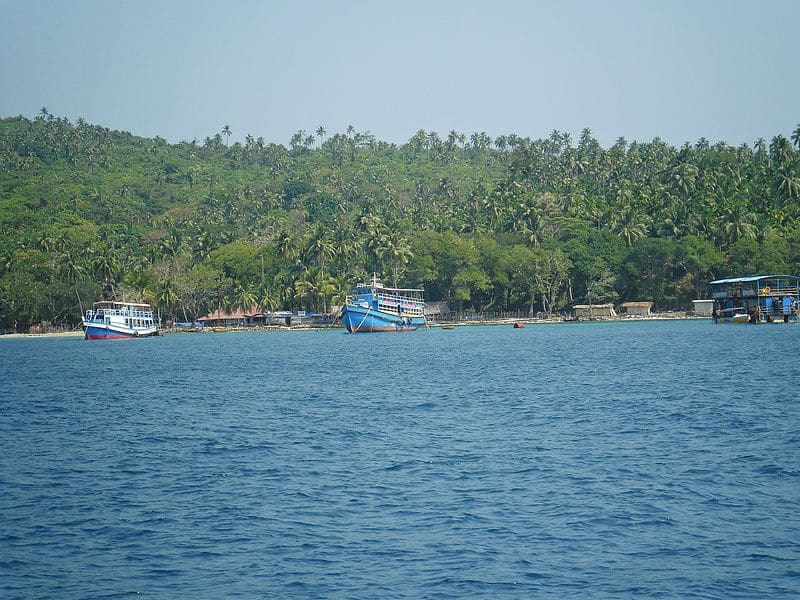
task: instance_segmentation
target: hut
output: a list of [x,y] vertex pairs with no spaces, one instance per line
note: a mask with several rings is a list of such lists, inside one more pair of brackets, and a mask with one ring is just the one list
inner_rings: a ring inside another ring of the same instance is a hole
[[574,305],[573,308],[576,319],[597,319],[616,318],[617,316],[612,303],[605,304],[583,305]]
[[427,302],[424,309],[424,314],[428,319],[437,320],[448,320],[451,316],[451,312],[448,303],[444,301]]
[[624,316],[633,317],[647,317],[651,316],[652,302],[638,301],[640,302],[624,302],[621,306]]
[[712,316],[713,309],[713,305],[714,301],[711,299],[700,299],[698,300],[693,300],[694,312],[695,316],[701,316],[708,317]]
[[209,326],[225,326],[232,327],[262,324],[265,322],[266,316],[258,307],[254,306],[246,309],[240,307],[231,312],[228,312],[218,309],[202,317],[197,320]]

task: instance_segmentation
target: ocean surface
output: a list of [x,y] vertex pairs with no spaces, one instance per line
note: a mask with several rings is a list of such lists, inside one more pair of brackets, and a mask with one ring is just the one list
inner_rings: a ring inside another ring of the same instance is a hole
[[0,339],[0,598],[147,598],[797,598],[800,594],[800,325],[714,325],[709,321],[658,321],[456,328],[399,334],[348,335],[340,331],[187,334],[128,341],[85,341],[79,338]]

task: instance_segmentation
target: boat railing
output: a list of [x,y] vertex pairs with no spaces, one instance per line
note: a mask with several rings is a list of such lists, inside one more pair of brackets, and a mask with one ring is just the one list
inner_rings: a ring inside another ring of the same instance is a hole
[[424,304],[421,298],[417,298],[410,296],[399,294],[384,293],[380,291],[377,295],[378,304],[383,308],[387,308],[393,311],[401,312],[405,314],[423,314]]
[[115,316],[128,318],[147,319],[153,319],[153,311],[133,311],[114,309],[99,309],[97,310],[86,310],[86,316],[87,320],[103,319],[106,315],[110,317]]
[[[406,315],[424,315],[424,300],[420,297],[382,292],[374,293],[372,298],[377,301],[379,309],[383,311]],[[366,299],[362,296],[357,294],[347,296],[346,301],[348,305],[355,306]]]
[[798,289],[794,286],[778,286],[774,287],[767,286],[759,288],[759,296],[785,296],[798,297]]
[[747,289],[743,290],[739,289],[729,289],[717,290],[712,292],[712,298],[717,299],[733,298],[752,297],[765,297],[769,296],[778,297],[788,296],[796,298],[800,295],[797,287],[791,286],[765,286],[758,289]]

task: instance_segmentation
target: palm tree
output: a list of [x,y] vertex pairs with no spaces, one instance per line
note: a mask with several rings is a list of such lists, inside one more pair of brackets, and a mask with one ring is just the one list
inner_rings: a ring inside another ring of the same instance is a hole
[[184,242],[183,234],[182,230],[177,227],[172,227],[169,232],[169,235],[160,242],[160,247],[165,257],[169,257],[173,258],[178,256],[183,253],[185,247]]
[[335,255],[335,248],[327,233],[326,228],[320,223],[315,227],[313,231],[307,247],[307,253],[310,259],[314,260],[319,266],[319,271],[320,275],[324,276],[326,261]]
[[687,163],[682,163],[674,169],[671,175],[672,180],[676,189],[681,192],[684,198],[691,194],[695,188],[697,178],[699,173],[698,169],[695,165]]
[[800,150],[800,124],[798,124],[798,125],[792,134],[791,138],[795,146]]
[[94,257],[92,261],[92,267],[98,278],[102,279],[104,285],[110,289],[112,298],[116,298],[116,292],[114,287],[120,267],[119,256],[115,250],[105,245],[101,245],[95,250]]
[[378,243],[376,250],[376,255],[387,268],[391,271],[393,278],[393,285],[397,287],[400,276],[404,271],[409,262],[414,257],[408,240],[395,232],[380,237]]
[[266,282],[262,282],[256,290],[256,296],[257,303],[261,308],[263,310],[271,312],[276,310],[280,305],[280,300],[276,291],[266,284]]
[[306,133],[304,130],[300,130],[291,136],[290,145],[292,149],[297,149],[303,147],[306,137]]
[[275,249],[277,254],[287,262],[294,258],[297,254],[294,237],[288,230],[284,229],[278,235],[275,241]]
[[294,286],[295,290],[294,297],[302,308],[306,306],[305,300],[312,300],[317,291],[312,274],[309,270],[304,270],[300,277],[296,280]]
[[326,136],[327,132],[323,126],[319,126],[316,131],[316,135],[319,139],[321,145],[322,139]]
[[738,240],[747,238],[754,239],[757,237],[758,230],[755,223],[757,219],[755,214],[748,211],[747,206],[742,202],[738,202],[726,210],[722,217],[722,222],[719,231],[719,237],[725,242],[732,244],[736,243]]
[[800,178],[782,170],[777,174],[776,185],[779,197],[788,202],[793,199],[800,199]]
[[236,305],[244,311],[247,311],[257,304],[257,292],[251,288],[251,287],[239,284],[235,288]]
[[232,134],[232,132],[229,126],[230,125],[225,125],[223,128],[221,133],[226,136],[226,147],[228,144],[229,139]]
[[791,160],[793,152],[792,147],[788,140],[780,134],[779,136],[774,137],[769,147],[772,160],[776,163],[779,169],[784,170]]
[[627,247],[632,247],[637,240],[647,235],[647,218],[630,205],[626,205],[621,211],[614,225],[614,232],[625,240]]
[[77,284],[81,280],[85,274],[85,267],[79,262],[71,251],[67,251],[62,254],[59,269],[64,280],[72,286],[77,298],[82,316],[84,311]]
[[165,315],[173,315],[172,308],[176,306],[179,300],[174,282],[169,277],[163,276],[158,282],[156,288],[155,302],[161,309],[163,306]]

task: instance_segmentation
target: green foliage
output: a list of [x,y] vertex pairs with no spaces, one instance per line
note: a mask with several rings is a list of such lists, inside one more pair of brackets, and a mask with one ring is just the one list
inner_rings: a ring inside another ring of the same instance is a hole
[[555,131],[546,139],[532,140],[511,134],[492,139],[485,134],[419,132],[399,148],[352,129],[330,135],[320,126],[314,135],[299,130],[289,148],[247,135],[244,143],[231,143],[228,126],[204,140],[174,144],[56,117],[44,111],[32,121],[22,117],[0,119],[0,329],[24,329],[42,320],[75,325],[83,303],[114,295],[154,302],[163,316],[192,319],[214,309],[259,304],[266,309],[324,310],[340,302],[352,282],[373,272],[399,286],[425,286],[427,297],[466,310],[517,310],[559,312],[578,301],[653,300],[658,308],[689,308],[691,299],[707,295],[707,280],[719,276],[800,271],[800,157],[797,133],[737,147],[703,141],[676,149],[660,140],[629,143],[623,139],[604,150],[586,128],[575,145],[568,134]]

